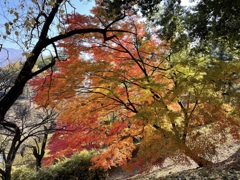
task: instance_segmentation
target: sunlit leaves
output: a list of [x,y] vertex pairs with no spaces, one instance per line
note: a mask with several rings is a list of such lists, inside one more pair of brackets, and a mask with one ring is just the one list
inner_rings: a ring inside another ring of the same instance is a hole
[[[239,93],[236,89],[239,83],[239,61],[226,62],[220,61],[207,54],[199,53],[192,54],[190,44],[182,51],[172,51],[169,44],[159,38],[155,33],[156,31],[145,26],[135,15],[118,25],[126,29],[132,33],[109,33],[113,38],[109,41],[104,42],[101,35],[93,38],[91,34],[79,35],[66,39],[59,44],[70,56],[68,60],[57,65],[59,71],[46,78],[40,78],[43,84],[42,91],[38,92],[36,98],[40,105],[47,100],[40,97],[48,96],[49,105],[55,107],[60,114],[57,122],[77,125],[82,128],[77,132],[61,132],[52,138],[50,144],[59,144],[59,146],[66,147],[64,143],[68,142],[70,148],[58,148],[59,155],[54,155],[56,146],[49,146],[52,156],[56,158],[62,155],[69,155],[75,150],[79,151],[83,148],[99,148],[99,154],[93,159],[94,167],[100,166],[106,169],[112,166],[126,166],[128,162],[146,162],[150,164],[161,163],[169,156],[178,156],[181,152],[190,157],[200,165],[209,165],[208,161],[203,158],[215,155],[215,138],[214,134],[221,136],[221,144],[230,131],[236,137],[235,127],[239,126],[237,110]],[[81,15],[76,14],[68,16],[69,24],[68,29],[94,27],[95,19]],[[208,135],[204,136],[206,130]],[[98,19],[103,24],[103,20]],[[92,27],[90,22],[94,22]],[[227,98],[222,97],[227,94]]]

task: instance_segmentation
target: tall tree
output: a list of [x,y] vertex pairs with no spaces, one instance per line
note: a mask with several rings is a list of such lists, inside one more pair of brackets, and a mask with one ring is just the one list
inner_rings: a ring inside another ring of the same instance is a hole
[[[131,16],[120,26],[134,32],[130,34],[115,33],[115,37],[109,41],[103,43],[98,39],[85,36],[85,38],[91,38],[87,42],[92,44],[91,49],[83,46],[84,42],[73,39],[66,40],[61,46],[65,47],[71,58],[67,61],[59,64],[59,72],[55,73],[51,79],[38,79],[46,84],[41,89],[35,99],[41,104],[45,104],[44,96],[49,95],[50,105],[58,107],[60,112],[59,122],[73,122],[82,126],[86,125],[87,130],[79,137],[86,137],[86,132],[90,133],[88,137],[92,144],[102,145],[103,150],[101,154],[93,159],[95,166],[100,166],[106,168],[119,165],[127,165],[130,159],[141,165],[147,160],[150,164],[161,163],[167,157],[172,157],[182,153],[194,160],[200,166],[212,165],[210,157],[216,153],[217,137],[208,133],[217,134],[221,137],[219,141],[224,142],[229,133],[238,139],[239,115],[237,111],[239,94],[236,87],[229,84],[217,84],[221,81],[237,85],[239,81],[239,61],[233,61],[229,63],[217,60],[209,55],[198,54],[191,56],[190,44],[187,50],[173,52],[166,40],[159,39],[153,28],[146,31],[146,27],[136,16]],[[77,134],[71,133],[64,134],[64,139],[61,133],[52,138],[50,149],[56,151],[56,147],[60,148],[60,142],[69,144],[68,140]],[[84,51],[90,55],[91,60],[85,60],[78,56],[77,52]],[[78,150],[83,149],[87,142],[79,138],[78,145]],[[228,101],[222,97],[228,90],[231,92]],[[95,132],[100,139],[96,139],[90,132]],[[74,23],[68,28],[73,28],[79,24]],[[67,148],[62,147],[61,156]],[[75,16],[72,22],[81,17]],[[85,80],[90,83],[84,85]],[[94,123],[91,122],[94,117]]]

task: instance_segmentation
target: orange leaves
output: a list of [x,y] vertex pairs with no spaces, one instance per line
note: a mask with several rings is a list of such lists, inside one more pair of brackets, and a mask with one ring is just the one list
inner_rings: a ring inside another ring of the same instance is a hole
[[136,119],[132,120],[131,121],[131,125],[129,131],[130,136],[133,137],[139,137],[141,138],[143,136],[144,124],[140,121]]
[[116,142],[109,146],[104,152],[99,155],[98,155],[93,158],[92,159],[93,164],[94,162],[93,168],[96,167],[101,167],[105,169],[106,170],[110,168],[112,167],[110,166],[122,166],[126,165],[128,161],[132,158],[132,153],[136,147],[133,143],[133,139],[130,137],[127,138]]

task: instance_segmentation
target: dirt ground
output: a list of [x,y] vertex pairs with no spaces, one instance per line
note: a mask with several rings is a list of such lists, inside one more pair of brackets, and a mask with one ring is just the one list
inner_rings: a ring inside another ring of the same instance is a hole
[[202,179],[231,179],[236,180],[240,179],[240,142],[230,142],[220,146],[217,150],[218,154],[214,157],[211,158],[216,164],[210,167],[199,168],[194,162],[190,160],[190,163],[184,164],[177,163],[172,159],[166,159],[162,167],[153,167],[150,171],[139,174],[136,172],[128,173],[123,170],[113,170],[108,179],[120,180],[124,179],[131,180],[153,180],[158,179],[162,180],[175,179],[186,180],[197,179],[201,180]]

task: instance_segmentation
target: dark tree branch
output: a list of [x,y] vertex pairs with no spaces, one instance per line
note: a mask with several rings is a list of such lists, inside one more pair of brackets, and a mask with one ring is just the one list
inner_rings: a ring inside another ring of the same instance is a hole
[[33,73],[32,74],[32,70],[39,56],[42,52],[42,50],[46,48],[47,46],[65,38],[67,38],[77,34],[97,33],[101,33],[103,36],[104,41],[111,40],[114,36],[107,37],[107,33],[110,32],[126,32],[130,33],[130,32],[123,30],[109,30],[110,26],[111,26],[118,21],[124,18],[126,16],[123,16],[115,20],[108,25],[103,29],[93,29],[95,28],[81,29],[73,30],[59,35],[49,39],[48,37],[48,33],[50,26],[52,23],[55,16],[58,11],[59,7],[64,0],[56,0],[56,2],[53,7],[49,14],[46,18],[42,28],[38,42],[37,42],[22,68],[15,81],[13,86],[10,89],[2,98],[0,102],[0,122],[3,121],[6,113],[13,104],[22,93],[24,88],[27,81],[34,77],[36,75],[51,67],[52,67],[54,62],[49,64],[45,67],[40,70]]
[[42,68],[32,73],[31,76],[32,77],[36,76],[41,73],[54,66],[56,62],[55,58],[54,58],[51,63],[50,63]]

